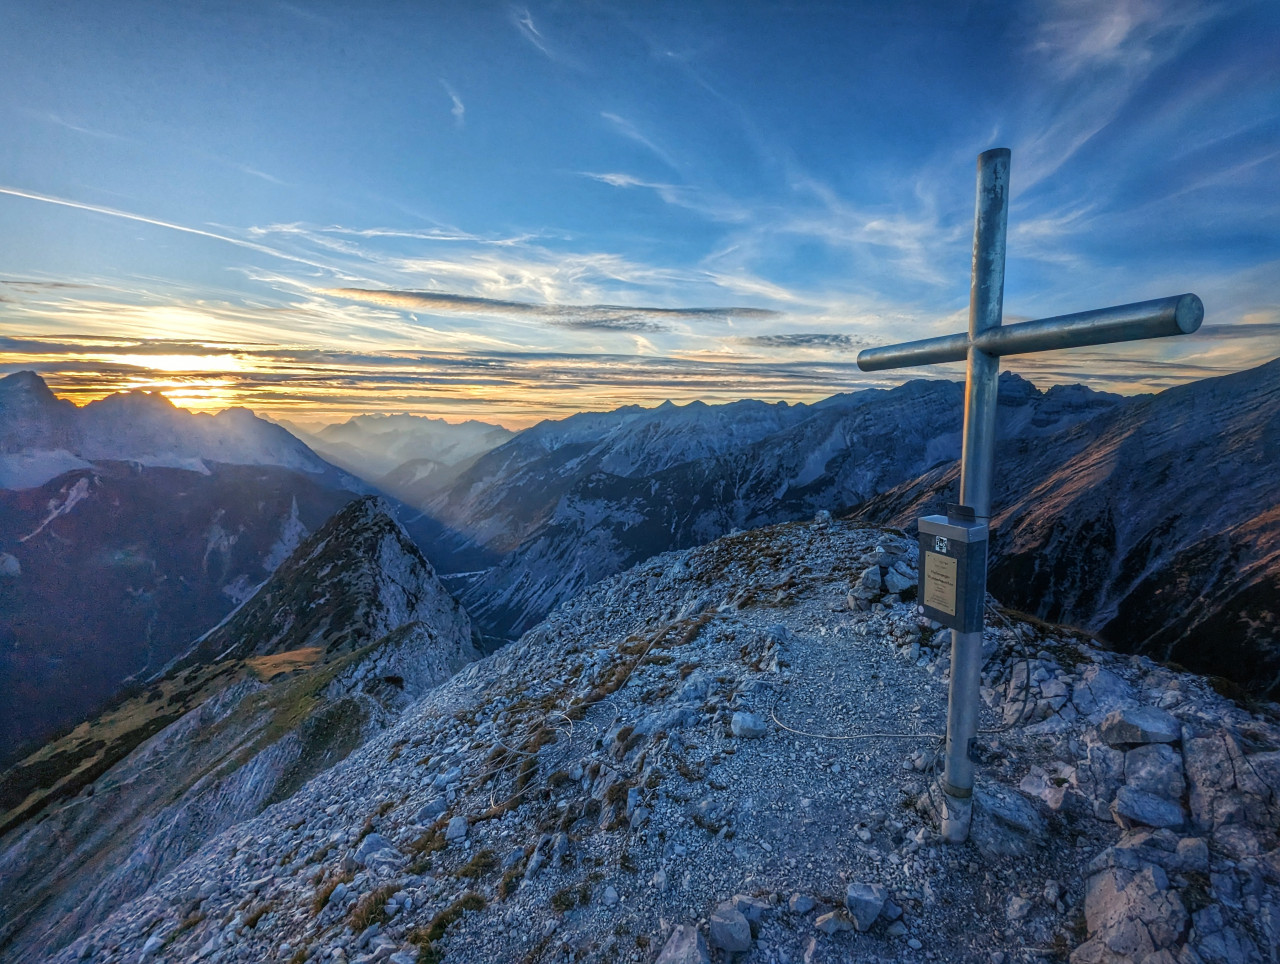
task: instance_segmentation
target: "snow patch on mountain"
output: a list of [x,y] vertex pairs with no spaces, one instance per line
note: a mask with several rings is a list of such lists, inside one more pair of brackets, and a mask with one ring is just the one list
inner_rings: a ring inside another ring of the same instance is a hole
[[33,488],[64,473],[78,469],[91,468],[91,463],[65,449],[57,450],[0,454],[0,488],[13,489]]
[[90,477],[81,477],[70,486],[48,502],[48,513],[35,530],[19,538],[19,542],[25,543],[43,531],[52,522],[56,519],[71,512],[78,504],[88,498],[90,491]]

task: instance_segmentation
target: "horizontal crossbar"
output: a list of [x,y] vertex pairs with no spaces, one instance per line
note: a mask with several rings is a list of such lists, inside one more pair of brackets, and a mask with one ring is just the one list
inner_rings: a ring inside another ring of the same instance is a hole
[[971,345],[993,357],[1187,334],[1197,331],[1203,319],[1203,303],[1197,295],[1188,293],[1167,298],[990,328],[973,338],[963,333],[864,350],[857,356],[857,364],[864,372],[964,361]]

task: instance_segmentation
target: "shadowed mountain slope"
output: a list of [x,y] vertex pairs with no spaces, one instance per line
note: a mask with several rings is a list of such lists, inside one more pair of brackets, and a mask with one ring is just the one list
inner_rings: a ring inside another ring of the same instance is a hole
[[[186,412],[159,395],[140,392],[114,395],[79,408],[54,396],[37,374],[22,372],[0,379],[0,767],[93,713],[141,678],[156,672],[253,592],[304,538],[353,497],[373,491],[366,483],[324,461],[282,428],[238,409],[213,416]],[[478,568],[493,557],[451,534],[428,516],[398,503],[391,507],[442,570]]]
[[214,835],[286,797],[396,719],[405,707],[476,656],[469,619],[438,581],[429,563],[379,499],[356,499],[306,540],[245,606],[197,643],[180,663],[147,682],[146,690],[11,768],[2,775],[4,817],[0,847],[0,958],[17,961],[59,947],[125,900],[142,893]]
[[[1280,694],[1280,363],[1280,359],[1258,368],[1131,399],[1092,422],[1056,434],[1051,441],[1008,439],[997,455],[990,590],[1008,604],[1047,619],[1085,627],[1124,648],[1233,680],[1258,694]],[[955,465],[935,470],[879,496],[858,509],[857,517],[905,527],[957,497]]]

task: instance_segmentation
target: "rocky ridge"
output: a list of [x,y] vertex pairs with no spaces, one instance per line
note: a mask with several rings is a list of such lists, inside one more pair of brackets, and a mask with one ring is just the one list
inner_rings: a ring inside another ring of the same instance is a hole
[[5,817],[0,851],[0,959],[18,961],[63,945],[126,901],[142,894],[211,838],[288,796],[396,720],[404,708],[476,657],[469,618],[436,579],[431,566],[381,500],[367,497],[353,501],[300,546],[256,594],[166,671],[147,681],[145,691],[4,772]]
[[929,795],[944,716],[948,657],[943,640],[903,600],[916,549],[901,533],[829,519],[731,535],[700,549],[665,554],[593,587],[506,648],[431,690],[392,727],[261,815],[221,835],[57,956],[57,961],[393,961],[709,961],[1034,960],[1192,962],[1273,960],[1280,938],[1280,731],[1273,706],[1261,715],[1228,702],[1197,676],[1101,650],[1076,633],[992,609],[986,638],[977,804],[970,842],[947,847],[936,837]]

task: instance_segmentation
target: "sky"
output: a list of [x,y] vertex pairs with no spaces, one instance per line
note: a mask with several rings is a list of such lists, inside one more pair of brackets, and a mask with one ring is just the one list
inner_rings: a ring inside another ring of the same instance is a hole
[[120,389],[156,390],[197,411],[240,405],[305,424],[376,411],[481,419],[517,427],[582,410],[747,397],[801,402],[921,376],[963,378],[963,365],[864,375],[855,364],[858,349],[966,329],[976,155],[993,146],[1012,150],[1005,323],[1191,292],[1205,300],[1206,324],[1193,336],[1002,359],[1041,386],[1070,381],[1131,394],[1252,367],[1280,355],[1280,6],[1273,0],[1008,0],[1004,2],[485,2],[71,2],[0,0],[0,373],[36,369],[58,393],[81,403]]

